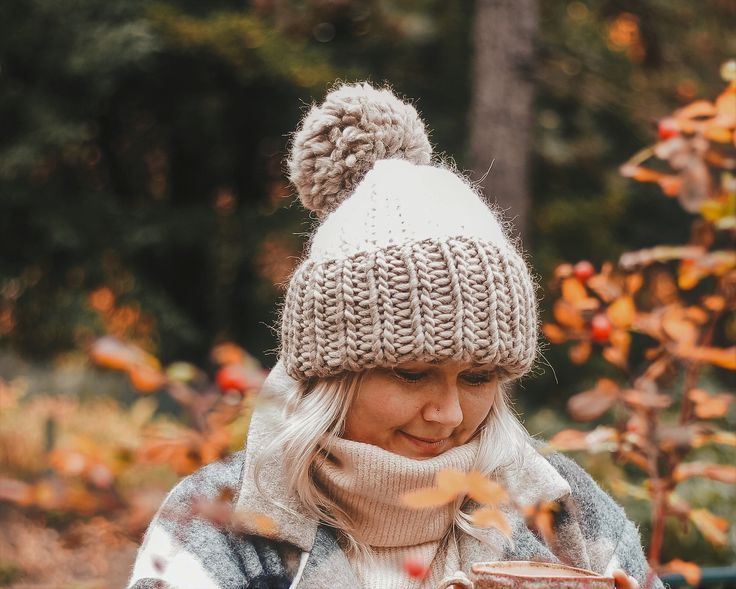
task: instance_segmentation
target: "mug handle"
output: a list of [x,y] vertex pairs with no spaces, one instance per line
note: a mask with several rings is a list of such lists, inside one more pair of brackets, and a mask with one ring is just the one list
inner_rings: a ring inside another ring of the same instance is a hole
[[474,585],[464,572],[460,571],[444,579],[436,589],[446,589],[453,588],[457,589],[460,588],[473,589]]

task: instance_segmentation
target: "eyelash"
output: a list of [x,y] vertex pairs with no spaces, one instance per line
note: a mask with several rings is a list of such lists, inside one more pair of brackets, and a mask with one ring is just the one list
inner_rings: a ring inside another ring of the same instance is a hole
[[[426,373],[422,372],[403,371],[401,370],[393,369],[392,372],[395,377],[400,380],[411,384],[415,384],[421,381],[426,377]],[[467,386],[481,386],[488,383],[492,380],[492,373],[488,372],[482,372],[484,373],[469,374],[464,376]],[[472,377],[470,381],[467,380],[468,376]],[[474,379],[479,378],[479,381]]]

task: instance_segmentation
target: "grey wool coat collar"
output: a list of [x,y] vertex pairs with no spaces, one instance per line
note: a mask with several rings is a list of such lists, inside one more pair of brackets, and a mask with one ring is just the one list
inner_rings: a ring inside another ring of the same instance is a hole
[[[249,431],[247,449],[203,468],[181,481],[171,492],[150,525],[136,559],[128,587],[134,589],[310,589],[357,588],[361,587],[334,531],[306,516],[297,500],[288,494],[278,464],[265,469],[260,490],[255,487],[253,475],[254,459],[263,450],[278,423],[284,391],[295,385],[277,364],[268,379]],[[637,530],[617,504],[574,462],[560,455],[541,456],[530,446],[522,471],[504,483],[520,504],[554,501],[558,504],[553,520],[554,533],[550,535],[529,527],[522,516],[514,512],[506,513],[513,525],[510,541],[493,528],[484,530],[484,542],[462,533],[457,536],[462,571],[468,573],[472,563],[497,560],[532,560],[562,563],[606,573],[621,567],[644,587],[648,571]],[[266,530],[255,517],[240,518],[236,529],[196,515],[203,501],[222,501],[226,496],[229,508],[238,514],[264,514],[276,524]],[[663,586],[655,577],[654,588]]]

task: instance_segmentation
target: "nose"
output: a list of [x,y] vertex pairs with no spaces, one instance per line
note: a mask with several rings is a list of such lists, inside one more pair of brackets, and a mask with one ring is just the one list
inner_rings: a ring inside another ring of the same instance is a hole
[[452,428],[458,427],[463,422],[463,414],[460,402],[459,392],[455,386],[449,386],[438,392],[434,399],[426,404],[423,411],[423,416],[426,421],[433,422]]

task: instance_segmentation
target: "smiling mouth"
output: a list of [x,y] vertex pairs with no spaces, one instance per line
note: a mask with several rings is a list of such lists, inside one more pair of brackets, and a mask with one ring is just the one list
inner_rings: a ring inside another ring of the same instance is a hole
[[404,435],[410,441],[424,449],[437,449],[441,447],[448,442],[450,438],[425,438],[412,435],[406,432],[400,430],[400,433]]

